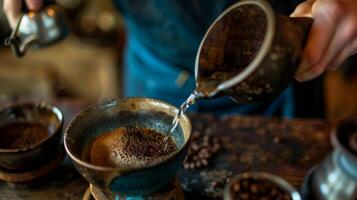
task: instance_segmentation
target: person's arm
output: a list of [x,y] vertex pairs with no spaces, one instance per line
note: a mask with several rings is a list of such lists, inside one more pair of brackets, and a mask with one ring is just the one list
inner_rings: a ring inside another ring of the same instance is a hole
[[304,52],[301,64],[296,75],[296,79],[300,81],[304,81],[312,79],[320,75],[327,69],[334,70],[346,60],[350,56],[357,53],[357,0],[307,0],[307,1],[299,5],[291,15],[293,17],[312,17],[314,20]]
[[[13,29],[16,26],[17,18],[19,15],[21,11],[23,0],[4,0],[3,3],[3,10],[8,19],[10,25]],[[41,9],[43,4],[43,0],[25,0],[25,2],[29,10],[36,11],[40,10]]]

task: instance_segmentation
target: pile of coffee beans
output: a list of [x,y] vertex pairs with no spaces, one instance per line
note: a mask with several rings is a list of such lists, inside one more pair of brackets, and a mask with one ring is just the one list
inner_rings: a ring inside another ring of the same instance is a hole
[[221,145],[217,137],[211,136],[210,134],[206,134],[204,135],[197,131],[196,131],[192,133],[192,138],[187,157],[184,163],[184,168],[188,170],[191,170],[203,168],[209,166],[215,154],[221,150]]
[[247,178],[245,179],[239,180],[232,183],[231,186],[230,190],[231,192],[231,196],[233,200],[291,200],[291,196],[287,192],[283,190],[278,186],[274,183],[268,180],[264,180],[255,178]]

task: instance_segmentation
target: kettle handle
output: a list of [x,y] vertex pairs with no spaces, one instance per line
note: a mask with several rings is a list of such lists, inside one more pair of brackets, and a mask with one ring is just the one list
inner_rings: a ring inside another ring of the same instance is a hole
[[10,45],[13,53],[18,57],[20,57],[24,56],[24,55],[27,50],[29,46],[37,41],[37,37],[36,35],[32,35],[28,37],[22,41],[19,40],[21,39],[17,36],[19,28],[20,25],[23,17],[23,15],[20,15],[16,26],[9,37],[5,39],[5,45],[8,46]]
[[34,43],[37,41],[37,37],[34,35],[31,36],[27,37],[21,44],[18,38],[19,37],[13,38],[7,38],[5,41],[5,45],[10,45],[13,53],[18,57],[23,57],[29,47]]
[[26,52],[21,51],[19,45],[20,47],[18,38],[7,38],[5,41],[5,45],[10,45],[13,53],[18,57],[22,57],[25,53]]
[[20,15],[15,28],[13,30],[11,34],[8,38],[6,38],[4,43],[6,47],[10,45],[13,53],[18,57],[22,57],[23,56],[25,52],[24,52],[20,50],[20,40],[18,36],[17,36],[20,24],[22,20],[23,14]]

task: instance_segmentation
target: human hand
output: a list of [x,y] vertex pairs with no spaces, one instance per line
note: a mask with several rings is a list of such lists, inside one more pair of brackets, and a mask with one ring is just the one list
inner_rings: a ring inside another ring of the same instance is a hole
[[[10,25],[13,29],[16,25],[17,19],[21,11],[23,0],[4,0],[3,5],[3,10],[5,14],[6,15]],[[25,0],[25,2],[29,10],[33,11],[37,11],[41,9],[43,5],[43,0]]]
[[314,19],[303,54],[302,60],[295,77],[299,81],[306,81],[315,78],[328,69],[334,70],[346,60],[350,56],[357,53],[357,0],[308,0],[299,5],[291,15],[291,17],[310,17]]

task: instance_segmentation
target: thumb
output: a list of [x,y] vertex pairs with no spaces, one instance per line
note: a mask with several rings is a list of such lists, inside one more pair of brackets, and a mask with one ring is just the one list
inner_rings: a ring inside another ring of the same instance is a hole
[[3,10],[7,17],[10,25],[13,29],[15,27],[17,22],[17,18],[20,12],[21,12],[22,2],[21,0],[4,0],[3,3]]
[[26,5],[28,6],[29,10],[34,11],[38,11],[42,8],[43,4],[43,0],[26,0]]
[[315,1],[316,0],[308,0],[300,4],[296,7],[294,11],[290,16],[291,17],[308,17],[312,18],[312,14],[311,13],[312,7]]

